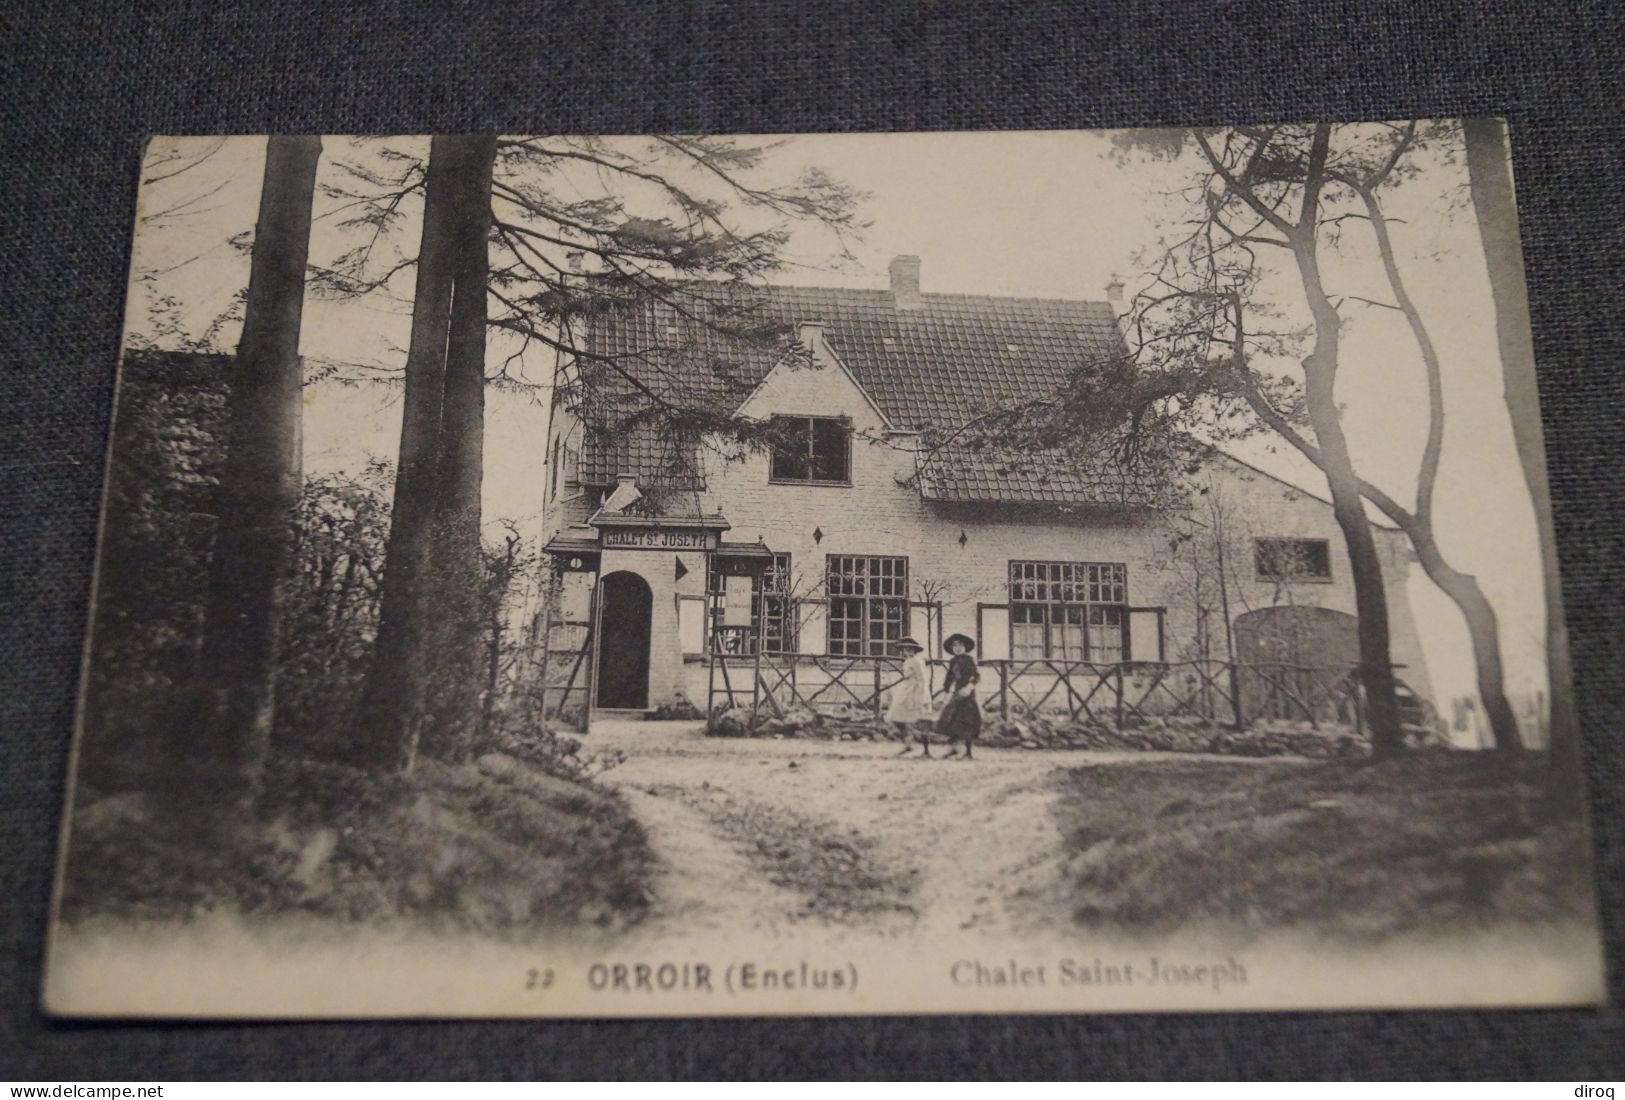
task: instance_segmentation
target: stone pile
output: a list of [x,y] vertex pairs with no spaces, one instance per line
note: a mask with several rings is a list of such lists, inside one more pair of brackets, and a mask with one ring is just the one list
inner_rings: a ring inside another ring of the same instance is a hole
[[844,741],[895,740],[895,732],[890,726],[876,720],[871,711],[854,707],[834,707],[819,711],[804,707],[787,708],[782,718],[764,707],[755,717],[755,728],[751,729],[752,715],[750,708],[737,707],[719,712],[707,729],[708,735],[722,737],[800,738]]
[[[1347,726],[1324,724],[1317,728],[1306,722],[1264,722],[1240,732],[1194,719],[1149,718],[1122,729],[1088,719],[1069,719],[1063,715],[1013,714],[1007,717],[987,713],[978,745],[1029,750],[1061,750],[1142,751],[1219,754],[1254,757],[1293,756],[1323,759],[1364,756],[1369,750],[1368,739]],[[819,711],[795,706],[780,716],[764,709],[757,715],[753,729],[751,709],[739,707],[719,712],[708,728],[707,735],[725,737],[797,738],[850,741],[897,740],[896,730],[857,707],[837,707]],[[1411,741],[1431,743],[1436,738],[1413,731]]]

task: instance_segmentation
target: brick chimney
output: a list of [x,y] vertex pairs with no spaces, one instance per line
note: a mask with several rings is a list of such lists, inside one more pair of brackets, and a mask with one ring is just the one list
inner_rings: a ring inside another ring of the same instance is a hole
[[622,512],[627,507],[641,498],[643,494],[637,487],[635,475],[628,473],[617,474],[615,489],[606,496],[601,507],[604,512]]
[[896,308],[901,309],[909,309],[918,308],[921,304],[920,281],[921,260],[917,255],[898,255],[889,264],[890,286]]
[[1107,302],[1114,316],[1120,334],[1127,338],[1129,334],[1130,321],[1129,310],[1125,299],[1123,282],[1114,275],[1105,288]]

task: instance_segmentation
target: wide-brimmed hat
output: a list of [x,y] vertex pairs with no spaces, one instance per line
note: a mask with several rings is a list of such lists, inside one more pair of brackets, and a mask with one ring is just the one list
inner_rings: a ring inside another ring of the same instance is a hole
[[945,651],[956,641],[962,642],[965,645],[967,653],[976,651],[976,643],[974,639],[962,633],[955,633],[944,639],[943,648]]
[[904,647],[912,647],[923,652],[925,648],[921,643],[911,636],[906,636],[898,640],[896,644],[899,648]]

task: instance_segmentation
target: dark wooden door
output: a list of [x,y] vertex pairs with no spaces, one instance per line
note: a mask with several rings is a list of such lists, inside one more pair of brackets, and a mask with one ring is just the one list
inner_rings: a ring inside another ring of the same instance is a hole
[[648,706],[648,690],[652,593],[646,581],[636,574],[622,571],[603,577],[599,620],[596,706],[608,709],[642,709]]

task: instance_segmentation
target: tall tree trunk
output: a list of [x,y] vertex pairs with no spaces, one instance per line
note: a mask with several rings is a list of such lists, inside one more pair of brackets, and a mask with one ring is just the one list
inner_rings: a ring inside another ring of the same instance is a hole
[[282,136],[268,139],[242,332],[229,388],[227,453],[218,490],[218,526],[210,568],[197,680],[204,705],[197,732],[200,740],[182,747],[206,780],[194,794],[205,792],[212,808],[232,810],[251,802],[261,782],[273,724],[281,583],[290,565],[301,483],[301,372],[298,352],[316,170],[321,151],[320,137]]
[[466,756],[480,719],[480,643],[483,621],[481,600],[484,584],[481,538],[485,367],[492,171],[495,152],[495,135],[461,136],[453,195],[454,275],[441,420],[441,446],[435,498],[434,620],[437,625],[431,681],[435,689],[432,724],[425,733],[424,749],[439,757],[456,760]]
[[1498,622],[1494,609],[1474,577],[1451,567],[1442,556],[1431,531],[1414,520],[1402,525],[1409,537],[1426,574],[1459,608],[1467,625],[1474,658],[1477,688],[1492,730],[1496,751],[1517,752],[1523,748],[1514,711],[1505,694]]
[[378,768],[408,771],[415,760],[425,710],[429,621],[425,618],[424,595],[431,578],[434,508],[440,459],[448,332],[455,261],[453,250],[458,147],[456,137],[435,136],[431,142],[409,347],[406,364],[402,431],[380,597],[379,628],[357,719],[356,755]]
[[1526,282],[1506,130],[1499,119],[1467,119],[1463,124],[1469,182],[1490,280],[1505,393],[1523,473],[1534,506],[1541,549],[1546,610],[1546,642],[1550,700],[1548,800],[1553,807],[1579,810],[1581,781],[1577,714],[1573,692],[1571,663],[1542,428]]
[[1365,188],[1360,191],[1391,289],[1412,333],[1424,365],[1428,394],[1429,430],[1418,477],[1416,509],[1413,514],[1390,514],[1407,534],[1428,576],[1456,603],[1467,624],[1474,657],[1477,690],[1492,728],[1494,743],[1498,751],[1516,752],[1523,748],[1515,714],[1506,694],[1496,614],[1474,577],[1449,566],[1436,543],[1433,506],[1444,436],[1445,420],[1441,362],[1420,311],[1410,295],[1397,261],[1387,218],[1375,193]]
[[1355,592],[1360,658],[1360,678],[1365,690],[1366,717],[1371,733],[1373,756],[1388,756],[1403,747],[1390,647],[1390,630],[1381,561],[1364,507],[1334,406],[1327,412],[1328,397],[1310,397],[1310,415],[1327,460],[1326,473],[1333,500],[1334,515],[1345,538]]
[[1333,503],[1334,515],[1345,538],[1355,595],[1361,663],[1359,673],[1365,692],[1365,713],[1371,730],[1372,755],[1382,758],[1399,750],[1403,745],[1390,648],[1390,628],[1381,562],[1361,496],[1360,482],[1352,464],[1335,395],[1335,383],[1339,365],[1341,319],[1325,291],[1318,262],[1319,195],[1330,129],[1324,125],[1317,128],[1300,224],[1289,239],[1315,327],[1315,344],[1303,364],[1308,414],[1316,436]]

